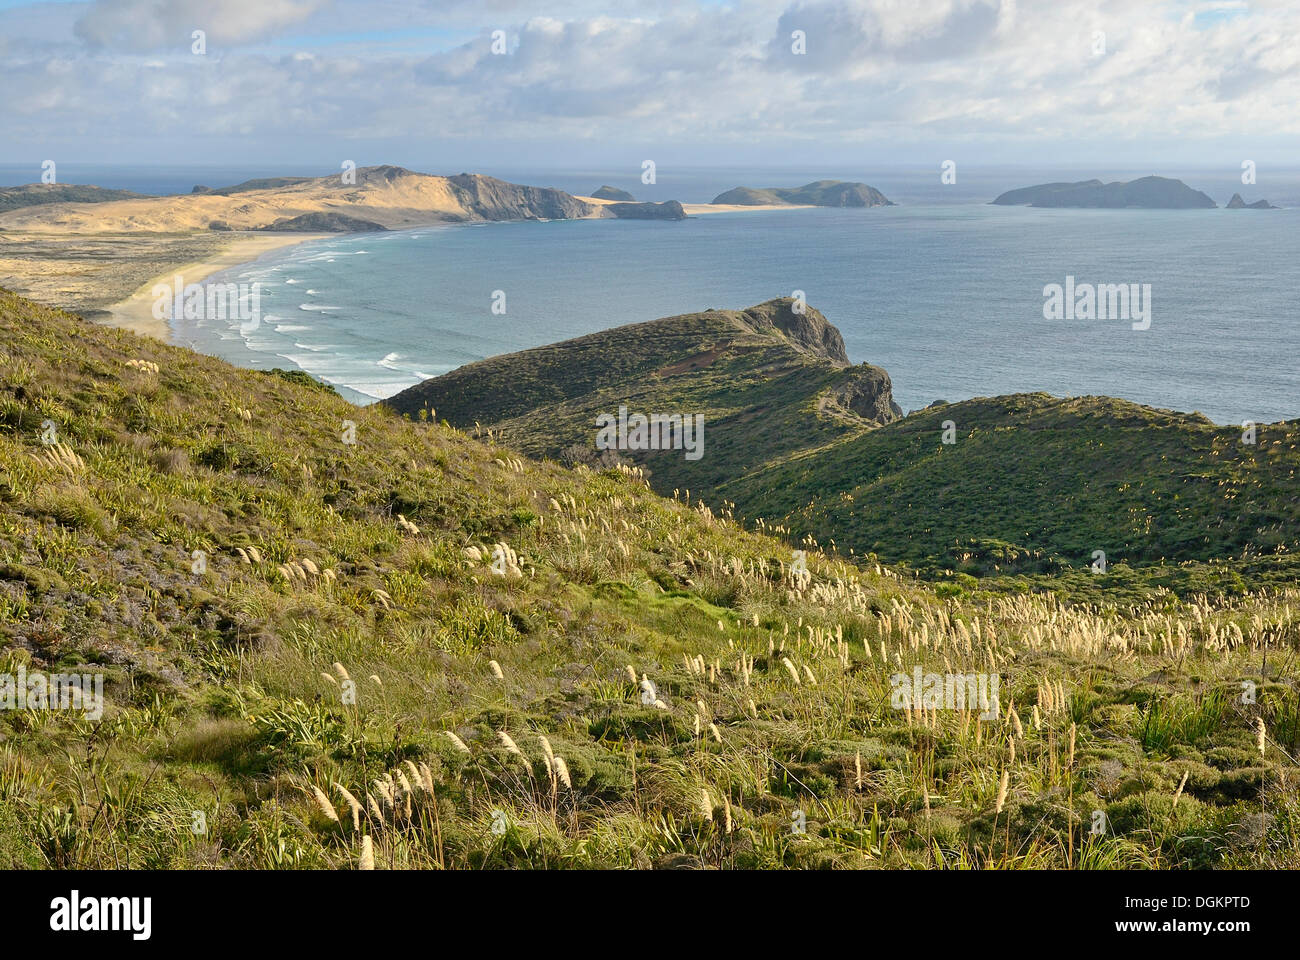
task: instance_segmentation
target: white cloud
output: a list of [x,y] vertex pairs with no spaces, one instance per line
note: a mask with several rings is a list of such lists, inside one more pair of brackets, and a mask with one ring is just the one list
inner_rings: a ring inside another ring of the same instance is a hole
[[96,0],[74,26],[76,35],[93,47],[132,51],[149,51],[190,48],[192,31],[203,30],[210,41],[233,44],[259,39],[291,25],[300,23],[325,6],[328,0]]
[[[213,138],[246,138],[251,154],[342,142],[477,144],[500,151],[508,144],[550,144],[561,153],[574,143],[707,145],[745,158],[794,157],[867,143],[1001,143],[1060,150],[1059,144],[1281,138],[1300,143],[1300,11],[1294,5],[1142,4],[1124,0],[938,0],[756,0],[727,8],[678,0],[648,3],[632,18],[593,0],[555,2],[546,16],[532,16],[534,5],[514,2],[398,5],[297,0],[98,0],[75,24],[87,47],[69,49],[70,28],[44,27],[48,50],[27,41],[0,54],[0,124],[19,143],[75,132],[121,145],[166,139],[170,149],[203,160]],[[208,30],[210,57],[188,54],[192,29]],[[491,53],[491,31],[507,30],[513,51],[505,57]],[[807,32],[807,55],[792,55],[789,34],[797,28]],[[1104,56],[1093,53],[1093,32],[1107,36]],[[267,41],[289,29],[304,42]],[[181,123],[190,140],[163,133]],[[0,11],[0,36],[15,16]]]

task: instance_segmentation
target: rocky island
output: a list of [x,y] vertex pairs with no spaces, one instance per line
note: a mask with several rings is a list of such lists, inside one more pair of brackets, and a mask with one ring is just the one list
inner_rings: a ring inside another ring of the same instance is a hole
[[1226,206],[1226,209],[1280,209],[1263,199],[1247,204],[1239,193],[1234,193],[1232,197]]
[[1015,205],[1062,208],[1107,208],[1189,209],[1216,208],[1215,202],[1205,193],[1194,190],[1179,180],[1149,175],[1133,181],[1105,183],[1097,179],[1072,183],[1048,183],[1005,192],[991,202],[996,205]]
[[687,214],[678,200],[659,202],[613,202],[602,207],[608,214],[621,219],[681,220],[686,218]]
[[620,202],[635,202],[635,197],[628,192],[608,185],[603,185],[591,194],[592,198]]

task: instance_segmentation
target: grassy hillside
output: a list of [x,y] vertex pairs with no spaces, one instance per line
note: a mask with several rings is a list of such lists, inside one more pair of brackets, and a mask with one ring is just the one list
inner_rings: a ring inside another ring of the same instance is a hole
[[[742,530],[717,507],[658,498],[632,472],[538,464],[448,427],[407,421],[382,408],[357,409],[303,377],[254,373],[0,294],[0,671],[102,671],[109,705],[99,720],[71,711],[0,710],[0,865],[36,867],[765,867],[1300,866],[1295,650],[1300,592],[1105,612],[1033,597],[948,601],[885,570],[809,552],[807,575],[791,572],[788,544]],[[913,669],[997,672],[1003,709],[995,720],[958,710],[893,709],[889,674]],[[1242,702],[1242,680],[1256,683],[1255,702]]]
[[[902,419],[884,414],[889,376],[879,369],[808,361],[778,335],[756,352],[745,339],[729,344],[716,361],[708,351],[723,339],[716,326],[734,315],[717,311],[636,325],[477,364],[411,389],[394,401],[399,411],[416,412],[421,398],[452,423],[504,430],[509,442],[534,455],[562,459],[594,444],[593,414],[627,404],[631,410],[705,411],[707,450],[698,463],[665,453],[624,455],[651,468],[650,483],[663,494],[682,488],[734,504],[738,515],[786,527],[795,538],[810,537],[847,555],[875,555],[962,584],[970,575],[996,578],[999,588],[1053,587],[1098,602],[1119,587],[1140,593],[1160,586],[1184,592],[1239,592],[1252,584],[1295,583],[1300,568],[1300,421],[1261,425],[1248,445],[1240,427],[1218,427],[1199,415],[1157,410],[1105,397],[1062,399],[1040,394],[979,399],[929,408]],[[862,416],[845,407],[847,381],[865,385],[874,411]],[[1090,576],[1095,551],[1104,551],[1112,578],[1106,583]],[[710,361],[691,366],[680,359],[693,353]]]
[[888,374],[871,365],[850,366],[838,331],[810,306],[800,315],[785,297],[739,311],[713,310],[617,328],[553,345],[480,361],[404,391],[384,403],[405,416],[417,418],[428,411],[461,429],[488,428],[522,453],[567,462],[595,462],[596,417],[627,405],[629,412],[703,414],[705,422],[704,457],[690,462],[680,451],[619,454],[647,468],[655,489],[670,495],[673,490],[713,491],[772,460],[786,458],[862,432],[901,413],[893,403]]
[[[1164,562],[1289,558],[1300,546],[1300,422],[1258,426],[1254,445],[1243,443],[1241,427],[1219,427],[1198,416],[1157,410],[1110,398],[1063,399],[1034,394],[971,401],[924,410],[880,429],[720,486],[719,492],[758,515],[788,518],[793,526],[854,549],[927,567],[946,566],[974,573],[1043,572],[1088,568],[1094,550],[1104,550],[1110,564],[1141,566]],[[947,423],[952,423],[951,445],[942,442]]]

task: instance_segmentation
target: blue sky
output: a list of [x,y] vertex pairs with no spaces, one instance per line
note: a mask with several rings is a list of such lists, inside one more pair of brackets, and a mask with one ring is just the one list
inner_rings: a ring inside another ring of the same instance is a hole
[[[1079,2],[1064,0],[646,0],[639,2],[472,0],[89,0],[31,3],[0,0],[1,163],[51,158],[87,162],[334,166],[336,156],[372,162],[418,162],[468,170],[479,164],[554,167],[639,163],[642,158],[686,164],[802,165],[811,155],[832,162],[933,163],[950,156],[977,163],[1072,165],[1093,161],[1232,165],[1246,158],[1295,166],[1300,148],[1300,5],[1286,2]],[[192,31],[205,31],[206,52],[192,52]],[[503,31],[508,53],[493,52],[493,31]]]

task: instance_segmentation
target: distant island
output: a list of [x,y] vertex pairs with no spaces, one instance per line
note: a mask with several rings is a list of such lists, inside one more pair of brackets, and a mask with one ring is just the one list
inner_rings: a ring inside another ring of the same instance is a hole
[[831,180],[821,180],[795,188],[761,188],[737,187],[723,193],[713,199],[712,204],[721,205],[763,206],[768,205],[798,205],[836,207],[874,207],[895,205],[879,191],[865,183]]
[[1280,209],[1264,199],[1247,204],[1239,193],[1234,193],[1232,197],[1226,206],[1226,209]]
[[626,219],[679,220],[686,218],[687,215],[680,201],[673,200],[661,202],[616,202],[610,203],[602,208],[617,218]]
[[635,197],[626,191],[607,185],[603,185],[591,194],[592,198],[621,202],[635,202]]
[[1104,208],[1191,209],[1216,208],[1217,204],[1205,193],[1192,189],[1179,180],[1154,176],[1149,176],[1128,182],[1104,183],[1097,179],[1072,183],[1050,183],[1007,191],[991,202],[996,205],[1022,205],[1036,207],[1071,208]]

